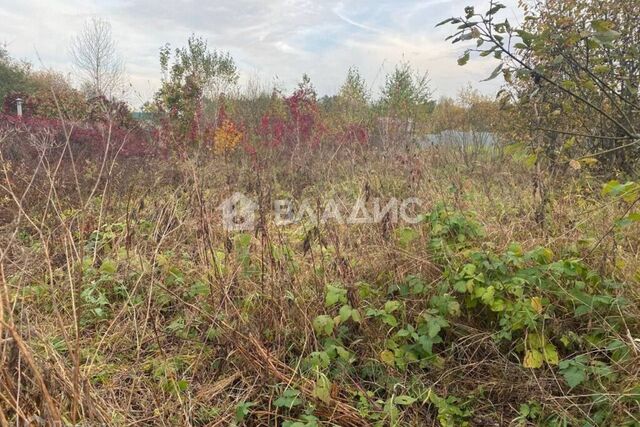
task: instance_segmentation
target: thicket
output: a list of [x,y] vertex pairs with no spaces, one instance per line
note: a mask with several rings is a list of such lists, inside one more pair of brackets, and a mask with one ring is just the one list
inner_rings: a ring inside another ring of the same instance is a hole
[[[52,73],[37,73],[1,54],[0,75],[9,75],[0,129],[0,425],[36,423],[82,425],[281,425],[290,427],[439,425],[640,426],[640,263],[637,108],[638,89],[636,9],[619,2],[543,2],[527,8],[521,28],[499,17],[505,7],[495,2],[481,13],[470,7],[442,24],[455,25],[451,41],[474,45],[458,61],[464,66],[474,53],[499,61],[490,78],[503,74],[506,84],[497,101],[465,87],[457,99],[433,100],[427,76],[402,63],[388,75],[378,100],[355,68],[350,69],[338,95],[320,98],[306,75],[292,92],[254,87],[240,92],[234,60],[193,35],[185,48],[161,49],[162,86],[145,108],[146,121],[136,121],[118,100],[89,97]],[[291,225],[277,225],[271,213],[274,199],[309,200],[319,214],[329,198],[344,206],[410,196],[423,200],[416,224],[401,223],[388,216],[373,224],[318,223],[307,217]],[[235,191],[256,201],[256,229],[242,232],[224,229],[219,207]],[[16,118],[12,109],[17,96],[25,99],[25,117]],[[445,135],[439,144],[428,142],[431,134]]]

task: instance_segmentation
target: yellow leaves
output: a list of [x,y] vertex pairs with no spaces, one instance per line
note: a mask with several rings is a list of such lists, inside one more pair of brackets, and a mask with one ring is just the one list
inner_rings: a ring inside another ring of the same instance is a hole
[[529,350],[525,353],[525,357],[522,365],[526,368],[534,369],[541,368],[543,365],[544,358],[541,352],[537,350],[533,349]]
[[591,22],[591,25],[594,30],[598,32],[604,32],[612,30],[615,26],[614,22],[603,20],[595,20]]
[[556,347],[551,343],[542,335],[535,333],[530,333],[527,337],[526,342],[527,348],[525,352],[525,356],[523,362],[523,367],[533,369],[541,368],[545,362],[550,365],[557,365],[559,362],[559,355]]
[[530,154],[530,155],[526,157],[524,162],[526,166],[531,167],[533,167],[537,161],[537,154]]
[[580,160],[581,163],[587,165],[587,166],[591,166],[597,164],[598,162],[597,158],[589,157],[588,158],[584,158]]
[[526,351],[525,356],[523,363],[523,367],[533,369],[537,369],[542,367],[545,362],[550,365],[557,365],[559,362],[559,358],[557,350],[554,345],[549,343],[543,348],[539,350],[537,349],[530,349]]
[[576,143],[576,138],[574,137],[570,137],[572,138],[567,139],[563,145],[563,149],[566,150],[571,149]]
[[214,135],[214,151],[219,154],[228,152],[232,150],[241,142],[244,135],[231,120],[224,120],[221,125],[216,128]]
[[389,350],[385,350],[380,353],[379,357],[382,362],[390,366],[394,366],[395,358],[395,356],[393,352]]
[[541,314],[543,311],[543,306],[541,297],[532,297],[531,300],[531,305],[534,310],[539,314]]
[[554,255],[552,250],[548,248],[542,248],[538,250],[539,255],[541,260],[544,260],[544,262],[549,263],[553,260]]

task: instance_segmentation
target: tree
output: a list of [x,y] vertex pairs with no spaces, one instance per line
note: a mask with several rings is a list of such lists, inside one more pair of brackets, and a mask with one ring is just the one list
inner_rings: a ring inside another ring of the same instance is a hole
[[505,5],[492,1],[485,12],[479,13],[472,7],[466,7],[463,16],[449,18],[437,25],[452,24],[457,29],[449,38],[454,43],[475,41],[475,47],[469,47],[457,63],[464,66],[475,52],[482,57],[493,56],[499,63],[488,79],[503,75],[509,87],[503,93],[512,99],[519,112],[520,138],[525,140],[535,160],[534,191],[539,200],[536,218],[542,225],[552,188],[569,168],[578,170],[585,166],[599,165],[601,172],[611,176],[622,172],[632,176],[636,173],[640,157],[640,100],[638,94],[640,82],[640,32],[636,23],[640,17],[637,1],[621,2],[614,0],[591,1],[587,0],[551,0],[522,6],[526,17],[519,28],[497,17]]
[[384,110],[393,115],[400,117],[413,117],[421,110],[425,110],[433,107],[432,92],[430,88],[430,81],[428,76],[428,72],[421,74],[413,70],[410,64],[405,62],[397,65],[392,73],[387,75],[385,84],[382,90],[382,98],[381,103]]
[[[155,96],[156,104],[160,111],[168,114],[178,137],[188,137],[193,142],[200,140],[203,128],[201,124],[205,99],[216,101],[228,87],[234,85],[238,79],[238,72],[235,62],[228,52],[221,52],[209,49],[206,41],[200,37],[193,35],[189,39],[186,47],[174,49],[172,56],[171,46],[166,45],[160,49],[160,63],[163,76],[161,87]],[[218,114],[215,102],[213,102],[214,111]]]
[[293,145],[295,149],[303,143],[310,143],[317,144],[323,129],[319,114],[317,99],[317,93],[311,81],[309,76],[305,73],[298,85],[298,89],[290,96],[285,98],[285,103],[288,107],[289,125],[288,125],[293,137]]
[[640,77],[640,32],[636,24],[640,16],[635,2],[573,0],[536,2],[532,7],[522,6],[526,16],[521,27],[514,26],[507,20],[498,19],[498,14],[506,6],[492,1],[486,13],[477,13],[473,7],[466,7],[464,16],[447,19],[440,24],[450,23],[457,26],[457,31],[449,37],[453,43],[475,40],[476,47],[468,48],[458,62],[464,66],[474,52],[483,57],[492,56],[499,61],[489,80],[503,74],[509,86],[507,94],[516,101],[523,114],[525,126],[531,130],[531,146],[541,160],[552,168],[572,161],[600,162],[605,170],[613,174],[619,167],[629,173],[636,167],[640,152],[640,136],[637,124],[640,120],[640,100],[638,96]]
[[340,97],[350,104],[359,105],[367,105],[370,95],[366,87],[366,84],[358,69],[354,67],[350,67],[345,81],[341,87],[338,96]]
[[75,65],[83,81],[83,85],[91,97],[103,96],[110,99],[122,85],[123,73],[123,62],[118,53],[116,43],[113,39],[111,25],[105,20],[94,18],[87,22],[82,30],[73,40],[71,47],[71,51]]
[[0,104],[3,102],[6,96],[12,93],[23,93],[31,91],[31,86],[29,80],[30,68],[29,64],[18,62],[10,58],[6,49],[0,46]]
[[391,141],[405,140],[414,136],[416,123],[433,109],[434,105],[429,78],[427,72],[421,74],[415,71],[409,63],[405,62],[396,66],[392,74],[387,75],[385,84],[382,90],[382,98],[379,104],[379,108],[384,115],[381,132],[384,140]]
[[469,85],[459,91],[457,99],[445,98],[440,99],[429,118],[429,124],[430,132],[444,136],[443,142],[452,143],[460,154],[460,158],[467,168],[472,169],[476,167],[482,154],[486,152],[486,148],[495,144],[497,135],[501,134],[502,122],[506,120],[507,112],[500,109],[499,103],[492,98],[481,94]]
[[30,80],[33,87],[33,91],[30,98],[30,102],[33,106],[33,114],[37,116],[57,119],[61,117],[68,120],[81,120],[86,119],[89,111],[89,107],[85,98],[81,92],[72,87],[64,75],[51,71],[40,71],[32,73]]
[[346,78],[337,95],[325,99],[322,104],[325,115],[325,121],[328,129],[331,133],[328,140],[341,144],[351,144],[356,143],[363,144],[368,142],[372,117],[370,105],[370,94],[362,77],[357,68],[351,67],[348,71]]
[[361,76],[357,68],[351,67],[348,71],[346,79],[341,87],[337,97],[338,108],[343,117],[349,122],[364,121],[368,114],[368,108],[370,96],[369,91],[367,90],[365,81]]

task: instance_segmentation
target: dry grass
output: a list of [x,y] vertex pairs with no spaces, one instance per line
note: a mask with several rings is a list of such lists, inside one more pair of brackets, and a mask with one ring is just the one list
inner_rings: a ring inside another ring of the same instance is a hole
[[[440,147],[417,152],[364,150],[356,152],[319,151],[287,163],[255,164],[239,154],[226,159],[125,161],[73,166],[61,152],[48,153],[30,166],[2,160],[0,248],[1,311],[0,316],[0,425],[30,425],[35,416],[54,422],[94,425],[226,425],[233,423],[239,403],[255,402],[245,422],[250,425],[276,425],[292,416],[273,403],[286,387],[296,387],[323,425],[364,426],[372,423],[356,404],[367,398],[370,412],[383,413],[379,398],[391,389],[402,395],[419,383],[439,393],[475,399],[472,425],[510,425],[522,403],[536,401],[561,413],[590,413],[589,399],[569,393],[553,369],[527,370],[472,317],[454,320],[447,337],[453,343],[442,362],[430,368],[403,372],[387,366],[377,366],[383,374],[368,379],[347,370],[324,400],[316,395],[317,379],[302,372],[303,358],[322,347],[311,323],[322,312],[326,284],[340,282],[348,289],[351,306],[363,304],[352,291],[359,281],[383,290],[413,274],[423,277],[434,289],[441,280],[445,265],[428,250],[429,229],[420,228],[420,236],[408,246],[398,243],[393,224],[349,225],[328,224],[316,231],[306,223],[277,228],[267,216],[252,236],[246,259],[236,237],[223,229],[217,205],[236,190],[266,201],[286,195],[317,200],[330,195],[352,202],[359,197],[419,197],[427,209],[443,202],[481,222],[487,232],[483,244],[500,252],[516,240],[526,249],[544,245],[560,256],[572,245],[596,269],[627,284],[620,292],[635,303],[640,239],[636,229],[600,240],[621,210],[617,204],[584,191],[585,177],[571,176],[558,188],[546,227],[534,222],[535,204],[527,168],[500,153],[486,155],[465,167],[456,150]],[[373,361],[388,332],[369,321],[351,332],[350,349],[366,364]],[[427,404],[403,412],[397,422],[401,425],[439,425],[434,408]],[[635,345],[634,359],[623,366],[629,387],[638,381],[637,321],[619,334],[623,341]],[[100,285],[108,302],[91,304],[86,289],[99,281],[106,261],[116,262],[117,269]],[[255,270],[248,275],[244,263],[248,261]],[[93,244],[98,229],[103,244]],[[104,316],[91,311],[100,306]],[[639,319],[635,311],[626,318]]]

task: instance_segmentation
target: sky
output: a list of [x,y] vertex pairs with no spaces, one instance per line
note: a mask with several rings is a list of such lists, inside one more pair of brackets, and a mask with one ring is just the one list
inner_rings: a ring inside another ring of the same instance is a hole
[[[126,65],[126,74],[129,84],[126,98],[135,106],[151,98],[160,84],[159,48],[168,42],[174,47],[183,47],[191,34],[203,36],[212,48],[230,52],[238,65],[241,85],[254,80],[266,87],[277,86],[286,91],[294,88],[304,72],[308,74],[320,95],[335,94],[343,82],[350,66],[358,68],[374,96],[378,94],[387,74],[400,62],[408,60],[417,70],[429,72],[432,88],[437,96],[455,96],[462,86],[470,84],[486,94],[494,93],[501,82],[481,83],[496,65],[491,58],[476,59],[462,68],[455,62],[465,48],[443,40],[453,29],[447,26],[434,28],[437,23],[453,15],[460,16],[465,6],[474,5],[477,10],[486,10],[489,0],[318,0],[218,0],[214,1],[172,0],[0,0],[0,43],[4,44],[12,57],[29,61],[37,68],[51,68],[73,76],[69,46],[73,38],[91,18],[105,19],[111,23],[115,40]],[[508,0],[503,15],[512,21],[517,20],[516,0]]]

